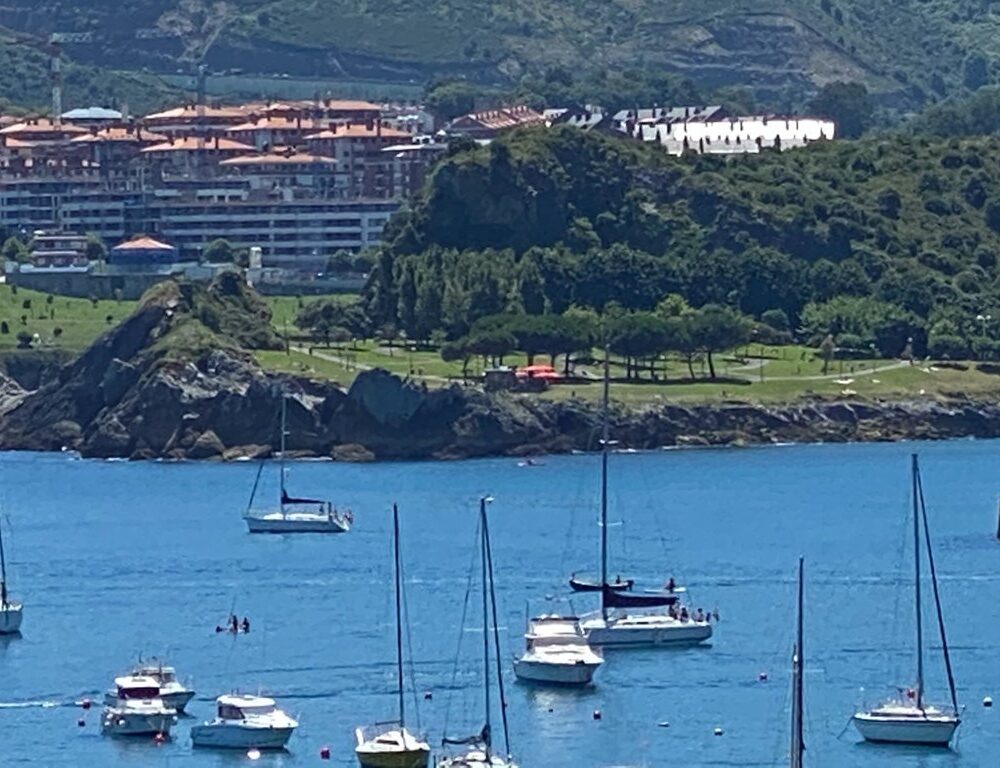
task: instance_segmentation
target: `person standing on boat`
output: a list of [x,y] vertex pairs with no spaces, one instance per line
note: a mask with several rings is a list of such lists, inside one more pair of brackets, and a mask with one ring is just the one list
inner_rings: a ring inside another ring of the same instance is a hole
[[675,579],[671,576],[668,581],[666,585],[666,590],[670,593],[674,593],[676,588],[676,584]]

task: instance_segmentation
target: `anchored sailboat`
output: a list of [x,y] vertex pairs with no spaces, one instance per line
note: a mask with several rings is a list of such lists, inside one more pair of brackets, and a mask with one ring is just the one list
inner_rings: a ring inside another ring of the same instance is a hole
[[406,728],[403,660],[402,574],[398,508],[393,504],[393,532],[394,554],[397,685],[398,718],[395,722],[378,723],[369,728],[358,728],[355,733],[357,742],[356,754],[362,768],[423,768],[427,765],[431,749],[424,740],[415,736]]
[[[501,666],[496,601],[494,585],[492,553],[486,510],[486,505],[492,498],[484,497],[480,500],[480,518],[479,523],[482,587],[483,659],[484,725],[479,733],[469,737],[456,739],[445,737],[444,744],[468,747],[465,751],[455,755],[445,755],[436,761],[437,768],[519,768],[510,756],[510,745],[506,703]],[[491,663],[491,638],[494,646],[500,707],[504,738],[505,753],[501,756],[494,751],[492,740],[491,707],[492,700],[490,667]]]
[[19,602],[14,602],[9,598],[4,545],[3,540],[2,522],[0,522],[0,634],[15,634],[20,631],[23,615],[23,605]]
[[348,531],[354,519],[350,510],[339,511],[328,501],[309,498],[297,498],[289,495],[286,488],[286,469],[285,465],[287,426],[287,398],[283,393],[281,401],[281,426],[279,464],[280,486],[279,506],[277,510],[254,510],[253,505],[264,464],[260,465],[244,517],[250,533],[343,533]]
[[[940,597],[917,454],[912,455],[912,492],[913,516],[916,647],[916,683],[902,697],[884,703],[871,710],[856,713],[852,720],[865,741],[938,746],[947,746],[961,722]],[[927,555],[945,667],[947,673],[951,702],[951,708],[930,705],[925,701],[924,654],[921,579],[922,541]]]
[[[649,593],[636,593],[631,590],[631,582],[608,582],[608,468],[610,446],[608,417],[610,380],[608,354],[605,350],[603,393],[601,500],[600,582],[595,589],[601,593],[601,611],[581,617],[581,625],[591,645],[606,647],[633,647],[657,645],[695,645],[707,641],[713,635],[711,624],[706,620],[696,620],[685,608],[678,611],[676,607],[679,601],[678,590]],[[581,582],[573,577],[571,584],[576,591],[594,591],[594,584]]]

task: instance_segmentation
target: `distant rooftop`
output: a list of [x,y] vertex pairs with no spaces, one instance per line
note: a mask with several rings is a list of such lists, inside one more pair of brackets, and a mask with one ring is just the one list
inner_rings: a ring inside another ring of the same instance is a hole
[[78,108],[65,112],[60,116],[65,120],[119,120],[123,117],[122,113],[116,110],[100,107],[89,107],[85,108]]
[[176,250],[173,246],[164,243],[147,236],[139,236],[115,246],[112,250],[118,251],[131,250],[167,250],[171,251]]

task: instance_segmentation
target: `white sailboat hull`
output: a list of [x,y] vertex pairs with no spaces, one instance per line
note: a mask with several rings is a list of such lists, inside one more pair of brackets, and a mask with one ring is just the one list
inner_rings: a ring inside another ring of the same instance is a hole
[[349,531],[350,527],[349,523],[344,519],[324,514],[298,513],[283,514],[279,512],[260,515],[246,515],[245,519],[250,533],[270,533],[274,534],[297,533],[344,533]]
[[516,677],[522,681],[560,685],[583,686],[591,683],[600,663],[578,663],[574,664],[546,662],[521,658],[514,661],[514,669]]
[[5,634],[15,634],[20,632],[23,615],[23,605],[19,603],[10,602],[0,608],[0,635]]
[[208,723],[192,727],[191,738],[193,746],[226,749],[242,749],[279,750],[285,748],[294,731],[294,726],[282,727],[259,727],[229,723]]
[[871,713],[858,713],[853,717],[854,726],[866,741],[881,743],[891,743],[936,746],[947,746],[951,741],[960,723],[956,717],[929,714],[923,719],[911,717],[887,717],[875,715]]
[[707,622],[683,621],[665,616],[638,615],[618,618],[610,617],[606,620],[599,616],[584,619],[581,623],[590,645],[605,648],[648,647],[683,647],[699,645],[710,640],[713,634],[712,626]]
[[441,757],[436,764],[436,768],[519,768],[513,761],[497,755],[486,755],[482,750],[474,749],[463,755]]
[[425,741],[416,737],[406,729],[397,726],[386,729],[388,723],[368,729],[358,727],[355,732],[356,744],[355,753],[359,763],[364,768],[426,768],[430,757],[430,745]]

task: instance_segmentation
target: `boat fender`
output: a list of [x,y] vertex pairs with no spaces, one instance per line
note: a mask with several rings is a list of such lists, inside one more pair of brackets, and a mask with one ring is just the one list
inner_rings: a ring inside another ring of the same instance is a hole
[[247,758],[252,761],[260,760],[261,753],[257,748],[251,748],[247,753]]
[[331,756],[331,749],[327,746],[323,746],[320,750],[319,756],[323,760],[329,760]]

